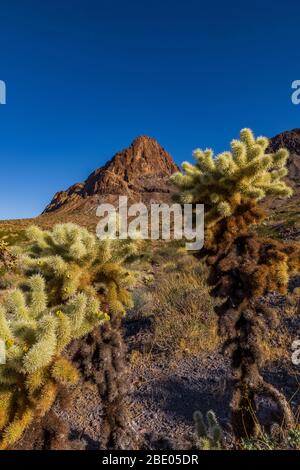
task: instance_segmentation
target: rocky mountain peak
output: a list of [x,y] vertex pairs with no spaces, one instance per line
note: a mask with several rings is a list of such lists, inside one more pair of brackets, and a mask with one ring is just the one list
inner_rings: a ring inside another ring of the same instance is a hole
[[170,154],[154,139],[144,135],[142,135],[133,140],[132,144],[127,148],[119,152],[109,161],[104,166],[97,169],[82,183],[77,183],[65,191],[58,192],[46,208],[44,213],[52,212],[62,208],[67,209],[70,204],[74,207],[74,203],[78,203],[81,199],[85,199],[93,196],[122,195],[126,195],[133,200],[143,200],[148,198],[144,196],[151,194],[156,199],[160,199],[160,195],[170,193],[171,189],[169,178],[178,168]]

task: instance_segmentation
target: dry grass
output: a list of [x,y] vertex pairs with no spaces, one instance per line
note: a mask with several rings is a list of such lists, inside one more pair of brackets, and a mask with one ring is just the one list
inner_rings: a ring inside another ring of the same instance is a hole
[[219,344],[217,316],[214,311],[216,300],[211,298],[207,284],[205,268],[191,255],[180,256],[178,263],[167,261],[163,269],[156,277],[155,282],[150,291],[152,298],[152,310],[155,315],[155,336],[154,343],[162,351],[166,351],[181,355],[187,353],[196,354],[215,350]]

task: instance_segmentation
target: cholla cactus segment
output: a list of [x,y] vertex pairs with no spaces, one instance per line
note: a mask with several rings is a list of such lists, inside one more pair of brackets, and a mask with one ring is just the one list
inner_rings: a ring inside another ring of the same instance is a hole
[[199,450],[221,450],[222,448],[223,435],[222,430],[219,424],[216,416],[213,410],[208,411],[206,416],[207,420],[207,427],[202,414],[199,410],[194,413],[194,419],[196,431],[197,441],[197,446]]
[[269,195],[285,197],[291,196],[292,191],[282,179],[287,173],[285,166],[289,155],[287,149],[281,149],[274,153],[267,153],[268,139],[264,137],[255,138],[250,129],[243,129],[240,133],[240,140],[232,140],[231,145],[231,151],[222,153],[214,157],[212,150],[203,150],[197,149],[193,154],[196,160],[196,164],[192,165],[186,162],[182,165],[184,173],[177,172],[172,176],[172,180],[179,190],[178,199],[183,203],[204,203],[207,209],[206,218],[208,223],[214,223],[235,213],[237,207],[252,200],[257,201],[262,199]]

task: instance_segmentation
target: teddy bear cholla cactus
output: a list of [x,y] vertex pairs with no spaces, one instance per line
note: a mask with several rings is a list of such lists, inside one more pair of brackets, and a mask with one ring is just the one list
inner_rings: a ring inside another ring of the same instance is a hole
[[196,430],[196,435],[197,439],[196,446],[199,450],[221,450],[222,448],[223,434],[217,418],[213,410],[209,410],[206,415],[207,421],[207,426],[206,426],[203,415],[200,411],[196,411],[193,416]]
[[76,382],[78,375],[72,364],[63,357],[64,349],[72,340],[86,335],[99,325],[107,323],[111,316],[124,314],[126,306],[132,305],[130,294],[127,289],[135,280],[135,276],[122,265],[125,258],[133,252],[133,244],[116,240],[101,242],[85,229],[73,224],[62,224],[54,227],[52,231],[44,231],[36,227],[31,227],[27,232],[29,241],[22,258],[23,269],[29,279],[29,290],[25,286],[10,293],[1,307],[0,326],[0,336],[7,344],[7,364],[1,367],[0,373],[1,393],[0,417],[1,439],[0,444],[2,448],[12,446],[20,437],[35,416],[43,416],[51,407],[57,395],[60,385],[65,386]]
[[52,231],[46,231],[34,226],[28,229],[27,234],[30,244],[26,250],[26,255],[23,260],[23,264],[27,273],[39,273],[43,275],[46,281],[47,290],[49,302],[56,305],[69,299],[79,290],[98,297],[108,308],[112,312],[124,314],[126,307],[132,307],[132,300],[128,289],[136,280],[135,274],[124,267],[124,260],[136,251],[136,243],[125,240],[99,240],[86,229],[71,223],[55,225]]
[[279,322],[275,311],[262,304],[261,297],[269,291],[286,292],[290,274],[299,272],[299,245],[262,238],[251,232],[251,227],[261,222],[265,216],[263,210],[257,205],[258,201],[269,195],[280,196],[291,196],[291,190],[282,179],[287,173],[285,165],[289,154],[284,148],[273,154],[268,153],[268,139],[261,137],[255,139],[249,128],[241,131],[240,140],[232,141],[232,151],[223,153],[214,158],[211,151],[196,151],[195,155],[197,162],[195,166],[187,163],[183,164],[185,174],[178,173],[172,178],[180,190],[176,196],[181,202],[204,203],[206,211],[205,249],[198,255],[204,257],[211,268],[210,281],[214,287],[212,294],[225,298],[224,302],[218,309],[220,331],[226,337],[225,350],[231,355],[234,383],[234,392],[231,404],[233,429],[237,437],[259,433],[259,424],[256,416],[256,397],[263,396],[271,398],[279,409],[282,422],[287,426],[293,426],[293,416],[287,400],[275,387],[265,382],[260,372],[264,362],[262,347],[263,340],[267,338],[269,330]]
[[52,231],[43,231],[36,227],[32,227],[28,232],[28,236],[31,243],[28,249],[29,253],[24,259],[25,269],[30,273],[41,273],[46,280],[47,290],[51,304],[56,304],[67,301],[79,290],[99,299],[102,307],[110,320],[99,329],[95,329],[79,347],[80,364],[87,379],[91,380],[97,385],[103,408],[103,415],[101,447],[106,448],[110,447],[119,448],[123,446],[130,448],[131,444],[130,429],[128,415],[128,407],[126,402],[128,390],[126,351],[122,333],[121,319],[127,308],[133,307],[132,299],[128,288],[136,282],[136,274],[125,268],[125,261],[136,252],[139,245],[137,241],[125,240],[99,240],[85,229],[72,224],[56,225]]
[[186,161],[182,165],[185,175],[179,172],[172,175],[172,180],[181,191],[179,197],[181,203],[190,203],[203,202],[207,205],[206,216],[206,224],[213,224],[225,217],[232,215],[238,206],[249,201],[258,201],[269,195],[282,196],[290,196],[293,192],[281,179],[287,175],[286,163],[288,158],[288,151],[284,148],[273,154],[267,153],[268,139],[264,137],[254,138],[252,132],[248,129],[243,129],[240,134],[240,140],[232,140],[231,145],[231,151],[224,152],[214,157],[213,151],[209,149],[203,151],[198,149],[193,152],[196,162],[195,166]]
[[25,293],[20,289],[16,289],[8,294],[0,308],[0,338],[6,343],[6,364],[0,367],[0,449],[4,449],[13,445],[22,435],[25,429],[35,417],[43,417],[51,407],[55,400],[60,386],[74,385],[78,379],[77,369],[63,356],[64,349],[72,339],[80,337],[105,320],[105,314],[100,312],[99,302],[95,298],[82,293],[75,294],[71,299],[62,306],[49,308],[44,278],[38,274],[32,276],[28,281],[28,289]]

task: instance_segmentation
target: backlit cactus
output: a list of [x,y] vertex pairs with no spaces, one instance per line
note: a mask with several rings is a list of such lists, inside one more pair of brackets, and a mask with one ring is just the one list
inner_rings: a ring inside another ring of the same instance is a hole
[[231,150],[214,156],[212,149],[203,150],[198,149],[193,152],[196,162],[195,166],[185,161],[182,165],[184,173],[175,173],[171,178],[180,190],[179,199],[181,203],[206,203],[206,224],[214,224],[221,219],[228,217],[234,213],[237,207],[249,201],[258,201],[269,195],[284,196],[290,196],[293,191],[281,180],[287,173],[286,163],[288,158],[288,151],[284,148],[275,153],[268,153],[268,139],[264,137],[259,137],[255,139],[250,129],[243,129],[240,134],[240,140],[232,140],[231,145]]
[[183,164],[184,174],[176,173],[172,179],[179,189],[176,199],[184,203],[205,203],[205,246],[198,256],[203,257],[211,268],[209,281],[214,287],[212,294],[225,299],[223,304],[216,309],[219,316],[220,333],[225,337],[224,351],[231,355],[234,386],[234,391],[231,403],[233,429],[237,437],[247,436],[260,433],[260,425],[257,415],[257,398],[263,396],[271,399],[280,412],[282,428],[293,426],[293,416],[289,404],[282,393],[265,381],[260,372],[264,362],[262,343],[268,336],[269,331],[279,322],[275,311],[267,307],[262,301],[262,296],[271,291],[286,293],[290,275],[299,273],[300,261],[300,251],[298,243],[284,243],[271,239],[258,237],[251,229],[265,218],[264,212],[258,205],[258,201],[269,195],[285,197],[291,195],[292,191],[282,179],[287,173],[286,165],[288,153],[284,148],[275,153],[268,153],[268,139],[261,137],[255,139],[250,129],[243,129],[239,141],[232,141],[232,152],[226,152],[213,158],[212,151],[195,151],[196,165]]

